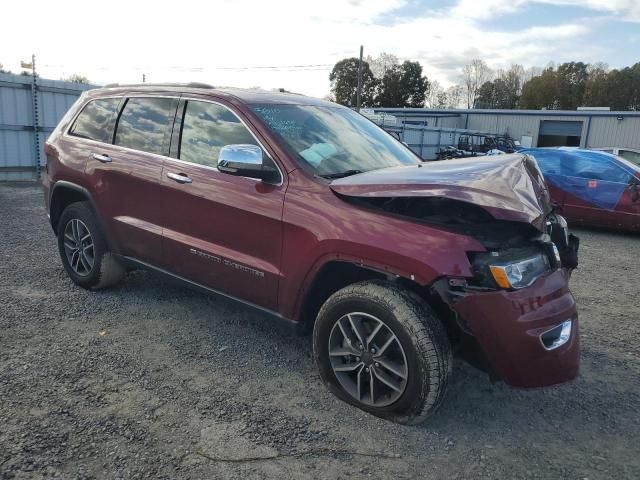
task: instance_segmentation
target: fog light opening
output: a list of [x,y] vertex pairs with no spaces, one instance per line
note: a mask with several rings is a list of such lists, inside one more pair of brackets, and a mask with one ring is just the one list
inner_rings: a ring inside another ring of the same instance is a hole
[[543,347],[547,350],[554,350],[567,343],[571,335],[572,324],[572,320],[567,320],[559,325],[550,329],[543,333],[539,337]]

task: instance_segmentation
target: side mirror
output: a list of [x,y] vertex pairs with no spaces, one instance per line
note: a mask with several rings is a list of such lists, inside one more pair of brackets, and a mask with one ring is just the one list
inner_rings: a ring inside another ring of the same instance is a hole
[[280,177],[278,170],[273,165],[265,164],[262,149],[256,145],[246,144],[233,144],[222,147],[218,156],[217,167],[219,171],[231,175],[257,178],[270,183],[277,183]]

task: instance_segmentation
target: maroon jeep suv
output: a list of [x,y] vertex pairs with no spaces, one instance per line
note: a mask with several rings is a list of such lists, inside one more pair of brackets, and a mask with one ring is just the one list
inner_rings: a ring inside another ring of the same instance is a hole
[[577,263],[578,238],[568,233],[566,221],[555,213],[541,173],[533,159],[521,154],[424,163],[404,145],[358,113],[342,106],[300,95],[215,88],[200,84],[174,85],[111,86],[86,92],[75,104],[46,142],[45,200],[64,268],[75,283],[85,288],[103,288],[118,282],[128,269],[145,268],[250,305],[303,331],[313,331],[313,352],[322,380],[337,397],[377,416],[403,423],[420,423],[440,405],[445,393],[455,353],[509,385],[520,387],[548,386],[576,378],[579,365],[578,316],[568,280]]

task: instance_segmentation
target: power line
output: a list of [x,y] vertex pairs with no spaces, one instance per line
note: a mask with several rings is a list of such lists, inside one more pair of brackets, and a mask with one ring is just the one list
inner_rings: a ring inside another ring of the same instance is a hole
[[252,69],[299,69],[297,68],[306,69],[321,67],[325,68],[333,66],[329,64],[311,64],[309,65],[295,65],[273,66],[260,66],[238,67],[211,67],[211,69],[223,70]]
[[[169,66],[163,66],[160,68],[186,72],[203,72],[211,70],[247,71],[253,70],[266,71],[325,71],[330,69],[334,66],[330,64],[309,64],[307,65],[290,65],[268,66],[254,66],[216,67],[209,67],[205,68],[201,67]],[[68,65],[54,64],[41,64],[41,66],[51,68],[66,68],[64,69],[74,68]],[[124,66],[123,69],[131,68],[135,70],[153,70],[153,66],[135,66],[134,67]],[[105,70],[112,70],[113,66],[95,66],[90,69]]]

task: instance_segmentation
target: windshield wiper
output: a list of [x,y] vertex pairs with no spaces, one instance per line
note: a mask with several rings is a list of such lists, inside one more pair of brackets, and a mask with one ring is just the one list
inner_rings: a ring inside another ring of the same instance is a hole
[[352,169],[341,172],[321,175],[318,175],[322,177],[322,178],[329,179],[337,179],[346,177],[357,174],[363,173],[363,170]]

